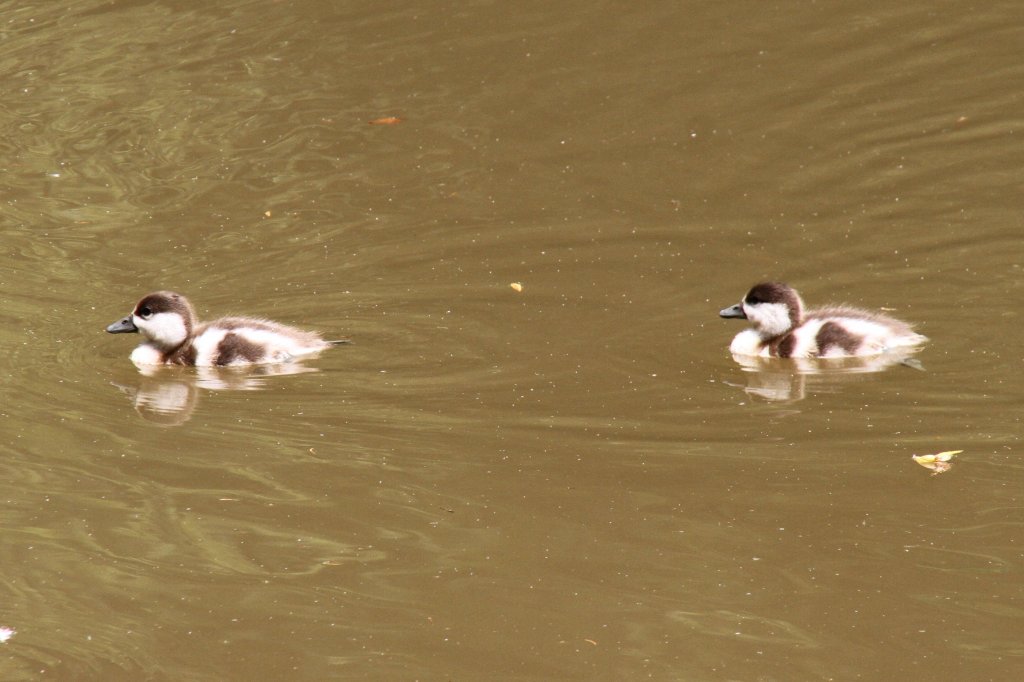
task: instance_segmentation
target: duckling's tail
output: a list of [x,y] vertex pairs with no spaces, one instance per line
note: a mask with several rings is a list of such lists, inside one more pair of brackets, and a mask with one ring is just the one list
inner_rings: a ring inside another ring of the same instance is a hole
[[353,344],[352,340],[347,338],[332,340],[327,340],[326,343],[333,346],[340,345],[344,345]]

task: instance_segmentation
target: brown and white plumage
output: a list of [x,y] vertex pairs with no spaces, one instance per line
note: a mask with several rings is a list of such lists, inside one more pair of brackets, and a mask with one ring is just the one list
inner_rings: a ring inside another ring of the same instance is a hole
[[751,288],[740,303],[721,310],[720,317],[746,319],[752,323],[752,327],[737,334],[730,346],[730,351],[737,355],[772,357],[821,358],[865,356],[879,354],[895,349],[915,347],[927,341],[926,337],[915,332],[909,324],[883,314],[847,306],[828,306],[805,311],[803,302],[796,290],[782,282],[762,282]]
[[111,333],[140,333],[144,341],[131,353],[131,361],[139,365],[235,366],[284,362],[300,356],[318,352],[344,341],[326,341],[319,334],[263,319],[244,317],[226,317],[204,323],[199,322],[191,304],[183,295],[169,291],[159,291],[147,295],[138,302],[130,315],[108,326],[105,330]]

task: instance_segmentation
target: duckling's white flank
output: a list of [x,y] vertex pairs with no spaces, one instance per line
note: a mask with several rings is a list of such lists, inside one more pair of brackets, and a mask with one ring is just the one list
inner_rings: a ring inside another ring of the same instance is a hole
[[177,292],[159,291],[148,295],[139,301],[130,315],[108,326],[105,331],[112,333],[140,333],[144,341],[131,353],[131,360],[138,365],[238,366],[288,361],[299,356],[318,352],[348,340],[326,341],[319,334],[261,319],[242,317],[227,317],[204,323],[199,322],[189,301]]
[[797,290],[781,282],[764,282],[753,286],[740,303],[719,311],[722,318],[749,319],[753,326],[737,334],[730,346],[730,351],[737,355],[792,358],[826,358],[876,355],[894,349],[915,347],[927,341],[926,337],[917,333],[906,323],[882,314],[845,306],[829,306],[806,311]]

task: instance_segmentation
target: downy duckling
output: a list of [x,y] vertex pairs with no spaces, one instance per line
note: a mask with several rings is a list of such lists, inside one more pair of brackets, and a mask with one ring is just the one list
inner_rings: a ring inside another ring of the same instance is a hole
[[132,351],[130,358],[136,365],[239,366],[290,361],[299,356],[315,353],[349,340],[326,341],[319,334],[265,320],[245,317],[226,317],[200,324],[190,302],[182,295],[169,291],[159,291],[147,295],[138,302],[130,315],[108,326],[105,330],[110,333],[140,333],[144,341]]
[[865,356],[880,354],[890,350],[912,348],[927,341],[927,337],[917,333],[908,324],[885,315],[846,306],[829,306],[806,311],[798,292],[788,285],[778,282],[762,282],[750,289],[741,302],[720,311],[721,318],[749,319],[753,326],[737,334],[729,348],[734,355],[791,358],[827,358]]

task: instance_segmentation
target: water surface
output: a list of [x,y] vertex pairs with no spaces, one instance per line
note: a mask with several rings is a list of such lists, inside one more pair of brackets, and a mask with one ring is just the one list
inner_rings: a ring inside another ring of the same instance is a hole
[[[0,9],[0,57],[8,86],[1,110],[4,183],[0,416],[3,601],[0,625],[17,631],[0,649],[3,679],[694,679],[1016,679],[1024,669],[1021,599],[1021,354],[1015,341],[1022,289],[1019,19],[1012,7],[819,3],[797,8],[752,3],[370,5],[233,0],[227,3],[149,2],[10,3]],[[835,301],[890,310],[931,337],[918,370],[898,364],[876,372],[803,373],[784,363],[749,371],[726,352],[739,324],[716,317],[758,278],[788,279],[812,305]],[[101,333],[144,293],[163,287],[189,294],[203,316],[256,314],[355,339],[287,373],[205,375],[188,369],[143,375],[127,361],[133,339]],[[933,476],[910,455],[962,448],[950,471]]]

